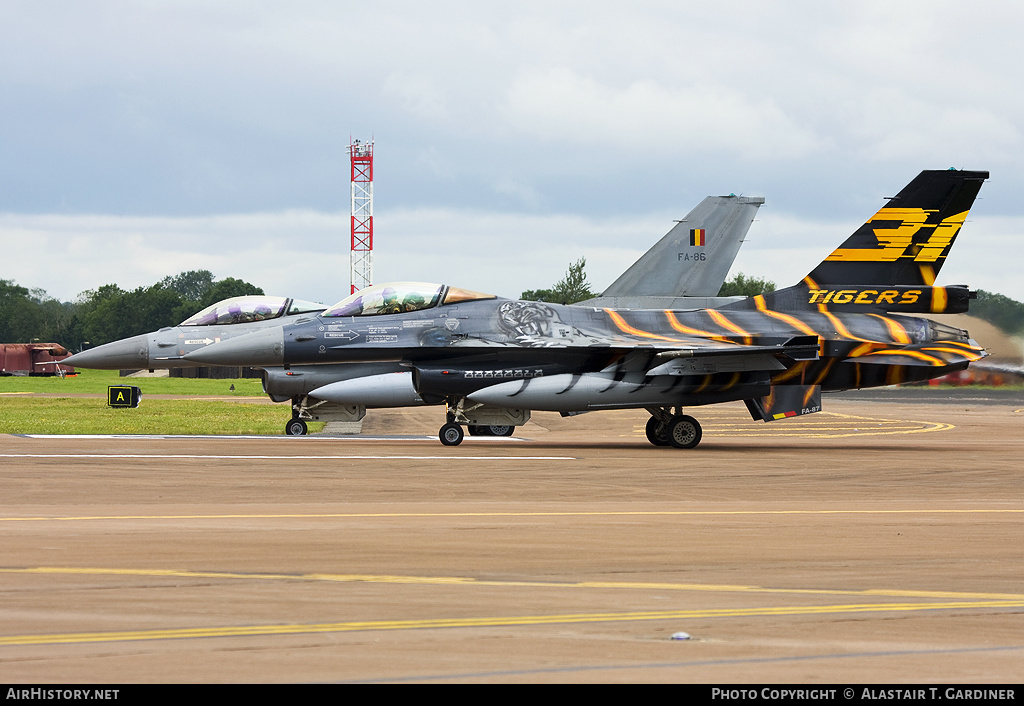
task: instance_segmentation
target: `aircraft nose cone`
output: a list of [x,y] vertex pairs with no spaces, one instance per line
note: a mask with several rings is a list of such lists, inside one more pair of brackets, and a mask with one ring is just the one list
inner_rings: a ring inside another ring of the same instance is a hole
[[65,365],[89,369],[97,369],[114,370],[150,367],[149,354],[149,347],[147,336],[143,334],[95,347],[73,355],[60,362]]
[[184,356],[185,360],[203,365],[260,366],[275,366],[283,364],[284,337],[282,328],[276,327],[254,332],[212,344]]

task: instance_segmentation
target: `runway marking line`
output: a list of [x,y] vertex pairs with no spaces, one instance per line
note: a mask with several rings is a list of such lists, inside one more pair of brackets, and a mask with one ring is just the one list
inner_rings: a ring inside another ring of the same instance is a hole
[[380,630],[409,630],[486,627],[506,627],[579,623],[707,619],[874,613],[894,613],[914,611],[997,609],[1024,607],[1024,601],[957,601],[941,603],[893,603],[814,606],[652,611],[609,613],[593,613],[401,620],[355,621],[350,622],[164,629],[9,636],[0,638],[0,646],[45,645],[150,640],[306,634]]
[[471,587],[503,587],[617,589],[698,592],[716,592],[770,594],[910,598],[1023,602],[1024,594],[1010,593],[943,591],[894,589],[818,589],[782,588],[745,585],[658,582],[590,581],[569,582],[478,579],[471,577],[312,573],[303,574],[249,573],[182,570],[178,569],[141,569],[82,567],[45,567],[11,568],[0,567],[0,573],[13,574],[69,575],[82,576],[130,576],[241,580],[403,584],[426,585],[457,585]]
[[0,569],[0,573],[135,576],[209,579],[213,578],[300,581],[325,581],[559,588],[612,589],[618,588],[715,592],[727,592],[947,599],[935,602],[903,603],[860,603],[805,606],[773,606],[757,608],[724,608],[654,611],[610,612],[459,618],[359,621],[327,623],[232,626],[2,636],[0,646],[42,645],[226,637],[239,637],[361,631],[493,627],[579,623],[815,615],[951,610],[1024,608],[1024,595],[1012,594],[906,590],[785,589],[751,586],[621,582],[532,582],[481,580],[464,577],[440,577],[310,574],[246,574],[173,570],[36,567]]
[[584,517],[715,516],[840,515],[909,515],[913,514],[932,515],[961,514],[1023,514],[1024,509],[1010,508],[962,509],[882,509],[860,510],[855,509],[833,510],[662,510],[640,511],[521,511],[457,512],[411,512],[407,513],[385,512],[341,513],[261,513],[193,515],[120,515],[98,516],[12,516],[0,517],[0,522],[57,521],[185,520],[286,519],[429,518]]
[[[750,419],[739,414],[727,414],[709,415],[704,424],[706,432],[713,434],[717,429],[728,429],[728,437],[773,437],[777,436],[815,438],[839,438],[936,432],[954,429],[955,425],[943,422],[890,419],[823,411],[818,414],[843,420],[854,420],[863,424],[877,424],[882,428],[861,428],[851,429],[847,426],[829,426],[837,423],[836,419],[820,419],[803,416],[787,420],[782,420],[776,425],[752,428]],[[634,426],[635,436],[642,436],[646,433],[643,426]],[[893,427],[907,424],[919,425],[912,427]]]
[[450,456],[378,455],[251,455],[183,454],[125,454],[81,453],[35,454],[30,453],[18,454],[2,453],[0,458],[98,458],[121,459],[208,459],[231,460],[440,460],[510,460],[533,461],[578,460],[578,457],[562,456],[470,456],[454,455]]
[[[438,436],[422,435],[364,436],[360,435],[337,436],[316,434],[299,436],[269,435],[192,435],[128,434],[11,434],[23,438],[54,440],[155,440],[159,441],[172,440],[219,440],[232,441],[245,440],[278,441],[290,443],[312,443],[312,441],[347,442],[437,442]],[[514,436],[498,437],[466,436],[464,443],[494,443],[504,441],[524,443],[529,439]]]

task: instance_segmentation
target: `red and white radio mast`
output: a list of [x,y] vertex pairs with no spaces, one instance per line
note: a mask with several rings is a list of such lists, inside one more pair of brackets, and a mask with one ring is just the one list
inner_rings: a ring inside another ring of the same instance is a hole
[[351,242],[350,269],[351,294],[372,284],[373,216],[373,140],[366,145],[357,140],[352,140],[349,148],[351,163]]

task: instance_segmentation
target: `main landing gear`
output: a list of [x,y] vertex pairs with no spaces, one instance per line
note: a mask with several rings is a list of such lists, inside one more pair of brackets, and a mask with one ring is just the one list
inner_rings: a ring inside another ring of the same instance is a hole
[[693,448],[699,444],[702,437],[702,428],[695,418],[681,413],[681,408],[676,408],[676,412],[672,414],[669,408],[648,408],[652,415],[646,425],[646,436],[653,445],[660,446],[671,446],[684,449]]
[[467,425],[467,430],[471,436],[512,436],[516,427],[512,425]]

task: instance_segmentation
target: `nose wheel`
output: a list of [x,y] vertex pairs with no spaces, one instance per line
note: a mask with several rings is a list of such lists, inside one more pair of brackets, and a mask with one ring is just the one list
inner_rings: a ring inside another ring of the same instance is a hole
[[464,437],[464,433],[461,426],[453,422],[449,422],[442,426],[439,431],[439,438],[442,444],[448,446],[456,446],[462,443]]
[[304,420],[295,418],[290,420],[286,425],[285,430],[285,435],[298,436],[302,436],[307,434],[307,426]]

